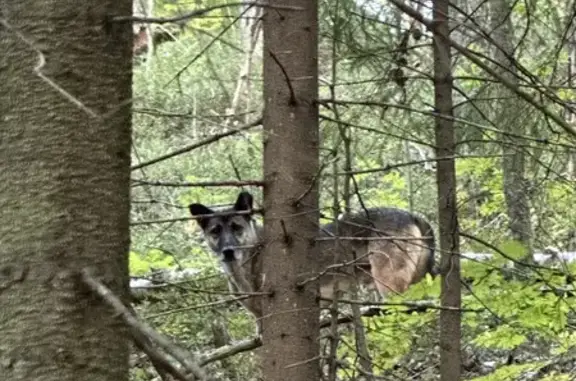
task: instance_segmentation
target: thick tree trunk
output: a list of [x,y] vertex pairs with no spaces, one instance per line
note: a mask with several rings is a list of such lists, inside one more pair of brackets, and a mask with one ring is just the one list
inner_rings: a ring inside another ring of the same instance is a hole
[[[457,214],[455,163],[453,159],[438,161],[437,166],[438,208],[440,244],[442,253],[441,264],[441,302],[444,307],[461,308],[460,266],[459,249],[459,230]],[[433,15],[435,23],[434,36],[435,107],[438,113],[449,117],[453,117],[452,82],[450,45],[447,39],[449,35],[449,0],[434,0]],[[445,309],[440,312],[440,327],[439,338],[441,362],[440,367],[441,381],[459,381],[461,374],[461,316],[459,311]],[[435,138],[436,146],[436,158],[452,157],[456,154],[455,145],[455,133],[453,123],[451,119],[436,118]]]
[[[126,102],[131,98],[131,55],[132,33],[129,24],[110,24],[107,18],[114,15],[131,16],[133,6],[129,0],[82,2],[68,0],[36,1],[26,0],[12,1],[0,0],[0,148],[0,329],[2,336],[0,347],[0,379],[14,381],[119,381],[128,380],[129,343],[126,328],[119,318],[81,285],[79,272],[89,266],[114,291],[126,299],[128,289],[129,197],[131,122]],[[48,79],[44,79],[33,70],[44,61],[40,71]],[[96,116],[111,113],[103,119]]]
[[[512,238],[522,244],[527,251],[527,257],[531,257],[532,247],[531,242],[532,232],[527,184],[525,176],[525,156],[524,149],[516,143],[523,143],[519,139],[506,133],[524,135],[526,129],[522,127],[523,122],[518,122],[518,115],[510,111],[519,109],[519,101],[515,94],[503,87],[499,92],[500,99],[495,110],[495,120],[504,132],[502,136],[502,151],[505,156],[502,158],[503,186],[509,224],[509,230]],[[512,22],[510,18],[512,5],[508,4],[506,0],[498,0],[491,3],[491,10],[492,36],[497,46],[493,46],[494,58],[501,66],[495,69],[513,83],[517,83],[516,75],[516,67],[514,61],[514,36]]]
[[264,124],[264,177],[266,183],[264,189],[264,229],[265,243],[263,252],[264,284],[265,291],[274,293],[263,300],[263,378],[268,381],[310,381],[320,379],[318,355],[319,310],[317,302],[317,283],[308,283],[301,287],[296,286],[300,280],[313,276],[317,271],[316,250],[314,244],[318,231],[318,186],[315,180],[319,165],[319,137],[317,100],[318,94],[317,51],[317,0],[289,0],[286,5],[302,7],[304,11],[267,10],[264,19],[264,97],[265,101]]

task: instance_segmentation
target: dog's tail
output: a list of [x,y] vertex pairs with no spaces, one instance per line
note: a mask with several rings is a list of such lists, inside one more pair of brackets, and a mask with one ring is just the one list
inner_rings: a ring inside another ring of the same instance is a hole
[[430,223],[422,217],[418,215],[414,215],[414,222],[421,232],[421,233],[425,238],[423,239],[429,251],[428,254],[427,271],[433,278],[440,274],[440,270],[435,262],[435,247],[436,243],[434,230]]

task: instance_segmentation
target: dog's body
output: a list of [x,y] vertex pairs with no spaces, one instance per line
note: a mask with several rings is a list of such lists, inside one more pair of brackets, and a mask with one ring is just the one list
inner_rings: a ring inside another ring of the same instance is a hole
[[[428,273],[435,277],[434,259],[435,237],[431,225],[421,217],[403,210],[394,208],[369,208],[360,212],[342,215],[338,221],[322,226],[320,234],[319,249],[322,269],[335,268],[335,272],[328,272],[320,281],[321,298],[331,298],[334,290],[333,283],[336,278],[340,282],[338,290],[347,291],[350,281],[357,281],[377,290],[383,296],[389,293],[404,293],[410,285],[419,282]],[[353,273],[349,269],[346,274],[339,265],[334,266],[334,262],[341,263],[353,263]]]
[[[334,282],[338,281],[338,289],[344,291],[348,289],[351,282],[355,281],[372,286],[383,296],[389,292],[404,293],[411,284],[419,282],[428,273],[435,275],[434,264],[434,250],[435,242],[433,230],[429,223],[422,218],[403,210],[392,208],[373,208],[360,212],[342,216],[338,221],[322,226],[317,243],[321,271],[321,275],[310,274],[312,279],[316,275],[320,283],[320,297],[325,298],[333,298]],[[240,293],[252,293],[260,291],[263,282],[261,250],[262,229],[251,217],[249,213],[252,209],[252,196],[246,192],[241,192],[234,206],[213,216],[208,215],[217,213],[201,204],[191,204],[189,208],[192,215],[196,217],[209,246],[220,259],[224,270],[228,274],[230,290]],[[259,297],[255,296],[240,301],[257,319],[262,316]],[[243,215],[229,215],[235,212],[243,212]],[[385,237],[395,237],[394,241]]]

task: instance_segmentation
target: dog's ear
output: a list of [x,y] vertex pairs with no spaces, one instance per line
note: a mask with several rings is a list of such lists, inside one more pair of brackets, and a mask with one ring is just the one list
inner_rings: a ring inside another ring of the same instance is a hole
[[[202,204],[196,203],[194,203],[189,205],[189,209],[192,216],[198,216],[212,214],[215,212],[213,210],[207,207]],[[208,223],[210,217],[205,217],[207,218],[199,218],[196,220],[202,229],[205,229]]]
[[244,191],[239,194],[235,204],[233,208],[237,211],[251,211],[253,207],[253,196],[248,192]]

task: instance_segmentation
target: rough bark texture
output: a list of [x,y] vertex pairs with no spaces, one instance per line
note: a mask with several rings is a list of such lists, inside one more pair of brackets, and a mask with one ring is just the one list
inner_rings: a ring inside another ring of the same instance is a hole
[[[525,134],[524,125],[530,121],[518,120],[523,117],[517,113],[520,106],[517,96],[506,88],[501,88],[498,95],[500,99],[495,109],[495,119],[504,133],[502,137],[502,151],[505,156],[502,158],[503,186],[509,224],[509,230],[512,238],[522,244],[527,251],[527,255],[531,258],[532,244],[531,246],[532,230],[530,216],[530,210],[527,183],[525,176],[525,154],[521,139],[505,134],[509,133],[521,135]],[[510,18],[512,5],[508,4],[506,0],[497,0],[490,4],[491,8],[492,38],[497,46],[492,46],[494,58],[501,66],[495,69],[513,83],[517,83],[516,68],[514,61],[514,36],[512,22]]]
[[[455,165],[454,160],[440,160],[437,165],[438,206],[440,243],[442,255],[441,260],[441,300],[442,306],[460,308],[461,304],[459,238],[457,213]],[[449,33],[449,0],[435,0],[433,8],[434,28],[435,108],[441,114],[452,117],[453,113],[451,63],[450,45],[447,40]],[[440,367],[441,381],[455,381],[460,380],[461,370],[461,317],[459,311],[449,310],[442,310],[440,314],[440,327],[439,338],[441,362]],[[452,120],[436,118],[436,157],[450,157],[455,155],[455,134]]]
[[317,54],[317,0],[289,0],[284,5],[303,7],[304,11],[267,10],[264,19],[264,95],[265,101],[264,124],[265,137],[264,148],[264,222],[265,247],[263,253],[265,292],[273,292],[273,296],[263,299],[263,378],[268,381],[278,381],[282,380],[301,381],[318,380],[320,376],[318,356],[319,311],[317,301],[317,284],[307,283],[302,289],[296,286],[298,281],[311,276],[317,272],[316,251],[314,240],[318,231],[318,191],[315,179],[319,166],[319,150],[318,111],[315,101],[318,97]]
[[[131,15],[132,5],[128,0],[81,2],[66,0],[33,1],[29,0],[10,1],[0,0],[0,186],[0,333],[0,379],[14,381],[112,381],[128,380],[129,343],[126,328],[116,315],[80,283],[78,273],[89,265],[112,290],[126,298],[128,287],[130,130],[131,124],[129,109],[117,107],[131,98],[131,52],[132,36],[130,24],[114,25],[106,22],[110,15]],[[82,109],[33,72],[39,61],[39,52],[44,55],[45,64],[41,72],[88,108]],[[101,119],[89,115],[91,110],[98,115],[115,111],[109,118]]]

